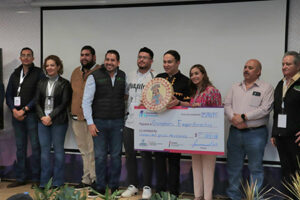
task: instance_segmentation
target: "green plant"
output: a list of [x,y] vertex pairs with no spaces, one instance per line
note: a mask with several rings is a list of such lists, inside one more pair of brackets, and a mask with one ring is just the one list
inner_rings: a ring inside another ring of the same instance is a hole
[[33,188],[34,190],[35,200],[48,200],[53,198],[53,196],[58,189],[59,188],[53,189],[51,188],[52,184],[52,178],[51,178],[46,185],[45,188],[41,188],[35,185]]
[[242,184],[242,186],[244,194],[244,199],[247,200],[267,200],[272,198],[270,197],[266,197],[268,193],[273,189],[271,188],[267,190],[265,189],[267,188],[263,188],[259,191],[258,192],[257,186],[257,182],[256,180],[253,184],[253,181],[250,185],[248,181],[247,180],[245,185]]
[[188,199],[182,198],[182,194],[183,195],[182,193],[179,197],[177,197],[169,192],[165,192],[161,191],[163,192],[153,194],[151,198],[149,199],[152,200],[190,200]]
[[109,192],[109,188],[107,187],[106,186],[106,190],[104,195],[98,192],[92,188],[91,187],[91,191],[92,191],[98,195],[98,196],[104,200],[115,200],[119,198],[120,196],[124,191],[125,190],[118,190],[114,191],[111,195]]
[[34,186],[34,188],[35,200],[86,200],[87,198],[87,196],[85,192],[83,194],[79,191],[77,191],[72,187],[68,187],[70,186],[66,185],[62,187],[53,189],[51,186],[52,186],[52,177],[44,188],[41,188],[37,186]]
[[289,200],[294,200],[294,198],[300,200],[300,175],[298,170],[297,172],[296,170],[295,175],[291,175],[291,179],[290,177],[291,182],[285,181],[282,182],[282,183],[287,190],[293,195],[295,196],[293,197],[291,197],[283,193],[276,189],[276,191],[280,193],[283,197]]
[[[296,171],[295,174],[290,176],[290,180],[288,181],[289,180],[282,181],[282,183],[284,186],[294,197],[291,197],[286,194],[285,194],[280,191],[276,189],[275,190],[283,197],[289,200],[294,200],[294,198],[300,200],[300,172],[298,171]],[[297,158],[298,166],[300,169],[300,163],[298,155]]]
[[70,187],[67,185],[65,185],[59,189],[56,193],[54,199],[55,200],[86,200],[87,198],[86,192],[83,192],[83,194],[79,191],[77,191],[73,188],[75,187]]

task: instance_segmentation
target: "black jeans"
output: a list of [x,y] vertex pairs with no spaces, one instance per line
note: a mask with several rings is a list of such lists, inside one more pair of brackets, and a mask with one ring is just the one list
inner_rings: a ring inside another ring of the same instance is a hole
[[[180,177],[179,179],[180,173],[180,158],[181,154],[177,153],[157,152],[155,152],[155,158],[156,178],[156,192],[165,191],[169,190],[171,194],[173,194],[177,196],[179,195],[179,189]],[[168,158],[168,168],[169,174],[168,176],[167,169],[167,165],[166,161]]]
[[[137,151],[134,150],[134,130],[130,128],[126,127],[125,126],[123,133],[123,139],[125,150],[126,159],[127,179],[129,185],[133,185],[138,188],[139,183],[138,179],[137,158]],[[152,183],[152,169],[153,171],[152,162],[152,152],[146,151],[142,151],[140,152],[142,159],[142,164],[143,182],[143,186],[147,186],[151,187]]]

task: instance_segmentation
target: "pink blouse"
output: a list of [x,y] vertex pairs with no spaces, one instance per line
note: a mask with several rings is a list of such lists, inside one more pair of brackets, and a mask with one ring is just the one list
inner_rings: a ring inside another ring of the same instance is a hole
[[198,95],[197,91],[194,97],[191,97],[190,104],[191,105],[194,103],[198,103],[201,105],[198,107],[218,107],[222,106],[222,102],[221,95],[219,91],[219,90],[212,86],[208,86],[203,92],[199,94]]

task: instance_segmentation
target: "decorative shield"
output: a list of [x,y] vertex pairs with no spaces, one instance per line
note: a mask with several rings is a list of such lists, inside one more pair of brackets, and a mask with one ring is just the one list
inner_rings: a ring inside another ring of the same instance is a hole
[[173,95],[173,86],[166,79],[162,78],[155,78],[153,79],[147,83],[143,90],[142,95],[142,101],[144,105],[148,110],[156,112],[162,112],[167,109],[166,108],[166,107],[171,100]]

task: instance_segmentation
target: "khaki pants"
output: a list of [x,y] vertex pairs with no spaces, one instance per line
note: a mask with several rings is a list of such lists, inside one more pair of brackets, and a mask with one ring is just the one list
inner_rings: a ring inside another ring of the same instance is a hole
[[91,134],[89,133],[86,121],[84,121],[72,120],[72,126],[75,136],[77,143],[77,145],[81,154],[83,162],[83,171],[82,182],[86,184],[91,184],[96,180],[95,167],[95,162],[94,151],[93,140]]
[[195,198],[204,197],[205,200],[212,200],[213,198],[212,194],[214,182],[214,173],[216,157],[215,155],[203,155],[196,154],[192,155],[192,166],[193,172],[194,192]]

